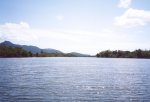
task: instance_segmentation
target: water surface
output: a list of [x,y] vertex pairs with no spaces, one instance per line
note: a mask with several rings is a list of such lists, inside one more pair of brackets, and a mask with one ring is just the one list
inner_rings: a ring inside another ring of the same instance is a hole
[[106,58],[108,59],[102,58],[62,58],[56,58],[0,58],[0,102],[150,102],[150,61],[149,59],[120,59]]

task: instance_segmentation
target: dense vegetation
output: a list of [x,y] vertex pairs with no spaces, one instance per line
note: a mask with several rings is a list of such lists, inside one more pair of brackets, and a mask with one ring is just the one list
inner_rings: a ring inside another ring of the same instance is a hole
[[24,50],[20,47],[16,47],[6,46],[0,45],[0,57],[30,57],[34,56],[34,54],[30,52],[28,52]]
[[[78,54],[78,53],[52,53],[43,52],[43,50],[40,50],[42,51],[38,53],[34,53],[30,51],[25,50],[21,47],[15,46],[17,47],[11,46],[0,45],[0,57],[78,57],[82,56],[83,57],[83,56]],[[102,51],[96,54],[96,57],[114,58],[150,58],[150,50],[145,50],[137,49],[139,50],[131,51],[124,51],[118,50],[112,51],[110,50]],[[84,57],[88,57],[89,56],[84,56]]]
[[32,53],[31,51],[27,51],[23,49],[20,47],[14,47],[2,45],[0,45],[0,57],[79,57],[72,54],[67,53],[69,54],[62,53],[49,53],[43,52],[42,49],[40,53]]
[[96,54],[97,57],[101,57],[112,58],[150,58],[150,50],[145,50],[137,49],[139,50],[129,51],[123,51],[119,50],[111,51],[110,50],[102,51]]

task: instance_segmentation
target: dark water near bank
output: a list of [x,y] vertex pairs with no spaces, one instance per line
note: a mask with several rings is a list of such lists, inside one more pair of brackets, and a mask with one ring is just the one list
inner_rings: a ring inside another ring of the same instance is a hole
[[98,58],[0,58],[0,102],[150,102],[150,60],[146,59],[108,59],[102,58],[104,59]]

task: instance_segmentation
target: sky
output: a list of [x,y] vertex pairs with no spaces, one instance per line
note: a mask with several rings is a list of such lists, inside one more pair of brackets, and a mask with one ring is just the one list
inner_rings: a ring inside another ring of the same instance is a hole
[[63,51],[64,52],[77,52],[94,55],[100,51],[107,50],[129,50],[131,51],[137,49],[150,49],[150,39],[149,41],[150,36],[149,31],[150,33],[150,0],[0,0],[0,43],[6,40],[17,44],[28,45],[33,45],[37,46],[41,48],[51,48]]

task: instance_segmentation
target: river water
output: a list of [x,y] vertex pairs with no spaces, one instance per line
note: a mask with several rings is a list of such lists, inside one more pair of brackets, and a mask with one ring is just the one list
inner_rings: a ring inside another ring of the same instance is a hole
[[83,57],[85,58],[79,57],[56,57],[44,58],[0,58],[0,102],[150,102],[150,59],[125,59],[117,58],[119,59],[111,58],[105,58]]

